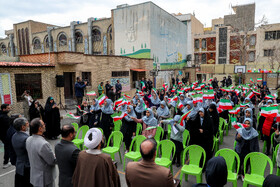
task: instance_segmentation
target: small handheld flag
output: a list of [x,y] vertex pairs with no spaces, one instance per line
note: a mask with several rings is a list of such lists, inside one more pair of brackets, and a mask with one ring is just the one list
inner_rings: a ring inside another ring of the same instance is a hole
[[69,112],[69,114],[66,114],[66,118],[67,117],[74,119],[79,119],[81,117],[79,116],[75,116],[73,113]]

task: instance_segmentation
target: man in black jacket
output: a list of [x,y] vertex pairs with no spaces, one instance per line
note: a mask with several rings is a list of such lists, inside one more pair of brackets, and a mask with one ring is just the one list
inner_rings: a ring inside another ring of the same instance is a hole
[[116,100],[120,98],[121,96],[122,89],[122,85],[121,85],[119,80],[117,80],[117,82],[115,86],[116,92]]
[[10,124],[10,117],[8,115],[9,111],[10,113],[11,108],[9,104],[3,104],[1,105],[0,116],[0,140],[3,142],[4,146],[4,156],[3,169],[5,169],[12,165],[11,164],[9,161],[10,157],[9,158],[9,153],[8,144],[6,142],[6,137],[8,128],[9,130]]
[[226,81],[226,85],[227,87],[231,85],[232,85],[232,81],[231,76],[228,76],[228,79]]
[[107,97],[108,96],[109,90],[110,90],[112,86],[110,85],[109,81],[106,81],[105,87],[106,93]]
[[72,141],[75,137],[76,133],[74,127],[71,125],[64,125],[61,130],[62,139],[61,140],[55,147],[55,153],[59,170],[59,187],[69,187],[73,186],[72,183],[72,177],[75,169],[78,156],[80,151],[72,142]]

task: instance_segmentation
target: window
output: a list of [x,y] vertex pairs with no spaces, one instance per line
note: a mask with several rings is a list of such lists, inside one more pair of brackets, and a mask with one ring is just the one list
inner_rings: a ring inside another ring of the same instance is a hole
[[250,38],[249,42],[250,46],[255,46],[256,44],[256,36],[255,35],[251,35]]
[[22,44],[21,40],[21,36],[20,32],[21,34],[20,29],[18,29],[18,36],[19,44],[20,54],[22,54],[22,47],[21,44],[22,46],[21,42]]
[[22,43],[23,49],[23,54],[26,54],[26,50],[25,45],[26,47],[25,41],[25,37],[24,30],[22,27],[21,32]]
[[195,43],[194,46],[195,44],[195,49],[199,49],[199,39],[195,39]]
[[202,39],[202,49],[206,49],[206,39]]
[[76,44],[81,43],[83,43],[83,36],[81,32],[82,31],[76,31],[75,34],[75,40]]
[[112,40],[112,29],[111,24],[108,29],[109,39]]
[[280,30],[276,30],[278,31],[266,31],[265,34],[265,40],[273,40],[280,39]]
[[195,53],[194,58],[195,63],[198,63],[199,61],[199,56],[200,55],[196,54]]
[[15,74],[15,78],[16,92],[17,101],[21,101],[22,100],[21,96],[25,90],[30,90],[30,94],[33,98],[34,99],[41,99],[43,98],[42,94],[42,90],[41,75],[40,73],[36,74]]
[[129,71],[112,71],[112,77],[125,77],[129,76]]
[[267,49],[265,50],[264,51],[264,56],[268,57],[269,56],[274,56],[274,49]]
[[101,41],[101,34],[100,30],[96,29],[93,29],[92,33],[93,39],[94,42]]
[[34,37],[33,42],[34,49],[40,49],[41,48],[41,44],[39,38],[35,38]]
[[1,49],[1,53],[4,54],[5,54],[7,50],[6,49],[5,43],[4,45],[3,43],[0,45]]
[[49,48],[49,41],[48,36],[49,35],[45,36],[45,41],[44,39],[45,43],[45,47],[48,48]]
[[256,52],[253,51],[249,52],[249,60],[248,58],[249,62],[254,62],[255,60],[255,53]]
[[204,52],[201,57],[201,61],[203,65],[204,64],[206,63],[206,54]]
[[67,39],[66,34],[62,33],[60,34],[59,34],[58,38],[59,42],[59,46],[66,46],[67,44]]
[[226,64],[226,58],[219,58],[218,63],[221,64]]
[[28,28],[25,28],[25,34],[26,42],[27,50],[27,54],[30,54],[30,50],[29,41],[29,32]]
[[82,72],[82,79],[83,81],[87,81],[89,87],[90,85],[91,87],[91,72]]

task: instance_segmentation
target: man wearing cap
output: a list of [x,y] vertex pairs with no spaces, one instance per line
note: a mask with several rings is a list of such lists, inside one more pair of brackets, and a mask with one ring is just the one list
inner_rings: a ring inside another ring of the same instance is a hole
[[112,161],[111,157],[107,155],[102,153],[101,150],[104,145],[103,137],[101,131],[96,128],[91,128],[86,134],[84,140],[84,145],[89,149],[83,151],[79,153],[77,164],[72,179],[73,187],[89,187],[87,186],[96,187],[100,186],[105,187],[120,187],[120,181],[119,177],[118,172]]

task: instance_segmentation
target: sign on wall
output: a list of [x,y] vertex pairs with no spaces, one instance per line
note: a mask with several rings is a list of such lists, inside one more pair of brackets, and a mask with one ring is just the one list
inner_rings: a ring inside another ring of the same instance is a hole
[[114,89],[117,82],[117,80],[119,80],[121,85],[122,85],[122,91],[129,91],[130,89],[130,79],[128,78],[111,78],[111,85],[114,86]]
[[10,74],[8,73],[0,73],[0,92],[2,103],[3,104],[12,104],[12,96],[11,87]]

